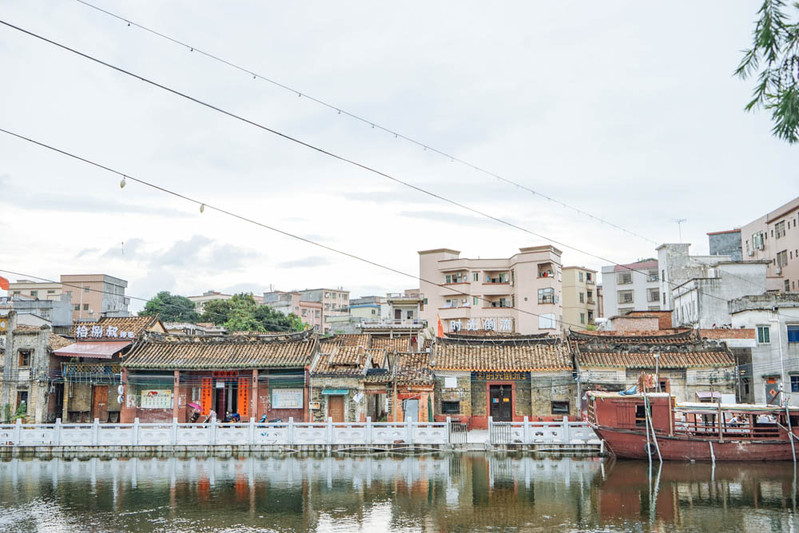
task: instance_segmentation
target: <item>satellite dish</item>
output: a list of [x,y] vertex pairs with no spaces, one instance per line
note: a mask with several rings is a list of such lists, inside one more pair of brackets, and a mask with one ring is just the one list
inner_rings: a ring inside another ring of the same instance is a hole
[[121,395],[120,394],[117,398],[117,402],[121,404],[123,403],[124,399],[125,398]]
[[123,385],[120,384],[117,388],[117,391],[120,396],[124,394],[124,389]]

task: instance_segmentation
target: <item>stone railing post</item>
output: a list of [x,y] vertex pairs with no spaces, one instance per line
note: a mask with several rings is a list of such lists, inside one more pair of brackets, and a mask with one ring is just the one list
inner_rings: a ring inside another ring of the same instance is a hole
[[255,418],[251,416],[249,423],[249,443],[251,446],[255,444]]
[[289,419],[287,431],[287,438],[289,446],[294,444],[294,421],[293,417],[289,417]]
[[567,416],[563,416],[563,432],[562,432],[564,443],[562,444],[569,444],[571,441],[571,437],[570,424]]
[[139,442],[140,422],[138,417],[134,418],[134,419],[132,435],[132,443],[130,443],[134,446],[137,446]]
[[178,418],[174,417],[173,418],[173,422],[171,430],[171,442],[172,446],[176,446],[177,445],[178,435]]
[[448,416],[446,419],[446,443],[448,444],[452,444],[451,439],[452,430],[451,423],[451,417]]
[[489,415],[488,420],[489,441],[490,444],[494,444],[493,427],[492,429],[493,423],[493,417]]
[[213,417],[209,426],[209,445],[216,445],[217,429],[217,418]]
[[365,443],[370,445],[371,443],[372,445],[372,421],[371,417],[367,417],[366,419],[365,432]]
[[413,444],[414,440],[414,436],[413,433],[414,429],[413,424],[414,426],[414,421],[411,417],[407,417],[405,422],[406,426],[406,442],[409,444]]
[[523,422],[523,443],[526,444],[530,444],[530,428],[529,417],[525,415]]
[[96,446],[99,445],[99,433],[100,427],[99,422],[99,418],[95,418],[93,423],[92,430],[92,445]]
[[18,418],[15,423],[13,435],[13,446],[20,446],[21,442],[21,437],[22,423],[21,419]]
[[332,446],[333,442],[333,424],[332,417],[328,417],[326,431],[327,429],[327,444]]
[[61,418],[57,418],[54,425],[53,436],[53,446],[61,446],[61,439],[62,423]]

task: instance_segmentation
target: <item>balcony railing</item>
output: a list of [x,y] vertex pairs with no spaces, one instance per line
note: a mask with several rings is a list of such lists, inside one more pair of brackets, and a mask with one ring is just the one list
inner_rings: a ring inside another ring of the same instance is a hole
[[364,322],[360,325],[366,329],[370,328],[374,329],[381,328],[385,328],[414,327],[423,328],[427,326],[427,321],[420,319],[396,319],[392,320],[385,320]]

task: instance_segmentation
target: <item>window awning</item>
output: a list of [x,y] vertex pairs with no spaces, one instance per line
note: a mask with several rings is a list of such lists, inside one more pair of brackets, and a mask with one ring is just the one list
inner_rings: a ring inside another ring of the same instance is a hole
[[96,342],[77,342],[63,348],[54,351],[53,353],[58,356],[77,357],[95,358],[102,359],[111,359],[114,355],[132,344],[130,341],[98,341]]

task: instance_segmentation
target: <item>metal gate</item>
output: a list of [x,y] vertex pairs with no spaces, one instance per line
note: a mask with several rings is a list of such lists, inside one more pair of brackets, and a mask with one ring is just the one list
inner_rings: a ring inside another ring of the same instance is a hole
[[458,422],[450,422],[449,427],[449,444],[467,444],[467,424]]
[[511,444],[511,422],[497,422],[489,421],[489,440],[490,444]]

